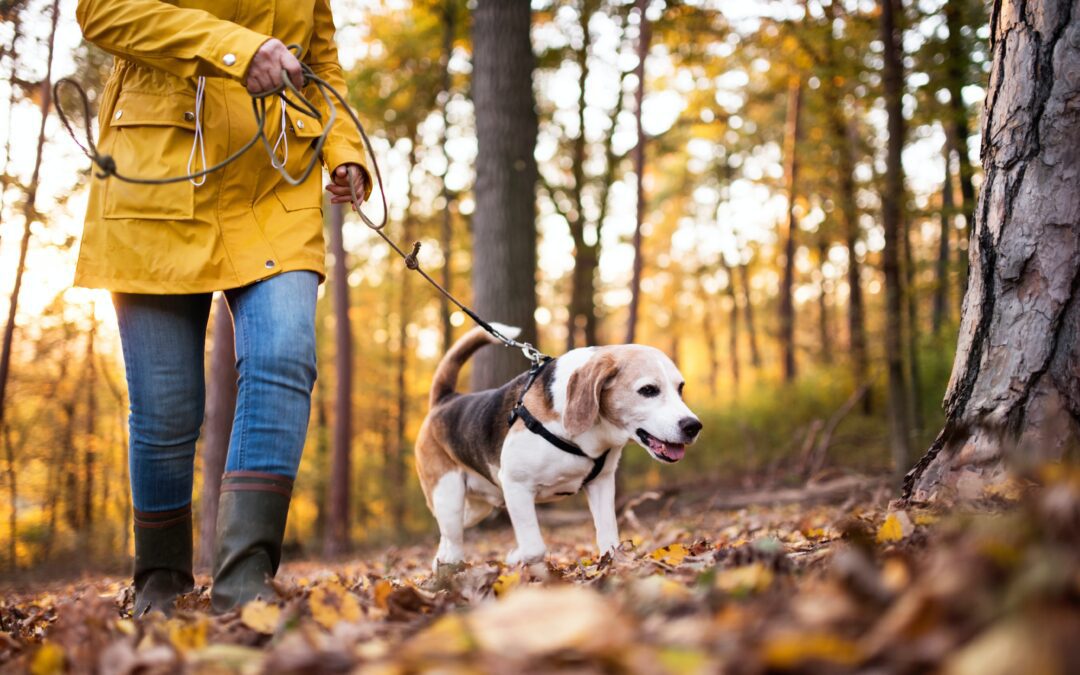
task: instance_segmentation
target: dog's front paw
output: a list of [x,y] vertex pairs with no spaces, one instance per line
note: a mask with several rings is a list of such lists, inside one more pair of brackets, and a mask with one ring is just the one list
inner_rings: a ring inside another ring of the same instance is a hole
[[543,561],[546,555],[546,549],[529,550],[525,550],[518,548],[514,548],[508,555],[506,559],[507,565],[514,566],[521,564],[530,564]]

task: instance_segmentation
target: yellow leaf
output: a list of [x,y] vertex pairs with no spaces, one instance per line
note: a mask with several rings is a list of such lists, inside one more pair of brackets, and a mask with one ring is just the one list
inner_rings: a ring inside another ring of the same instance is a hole
[[905,535],[904,528],[897,511],[889,514],[878,530],[876,537],[877,543],[890,543],[897,542],[903,539]]
[[734,594],[754,593],[764,591],[772,584],[775,575],[772,570],[759,563],[751,564],[720,571],[717,575],[714,582],[717,589]]
[[825,633],[808,633],[778,636],[766,641],[762,649],[762,658],[769,667],[780,669],[789,669],[809,661],[821,661],[844,665],[853,665],[861,659],[861,655],[856,645],[852,642],[837,636]]
[[64,673],[66,657],[62,648],[55,643],[49,642],[45,642],[33,657],[30,667],[30,671],[32,675],[51,675],[55,673]]
[[676,543],[656,549],[650,554],[650,558],[659,562],[672,566],[679,566],[689,554],[688,550],[683,544]]
[[128,636],[134,635],[136,631],[135,623],[129,619],[120,619],[116,621],[115,626],[118,632]]
[[240,617],[243,624],[259,633],[268,634],[274,633],[280,620],[281,610],[277,605],[268,604],[261,600],[253,600],[244,605]]
[[449,659],[466,654],[475,647],[466,623],[460,614],[449,613],[440,618],[428,627],[417,634],[406,643],[405,650],[409,656],[416,656],[434,659]]
[[166,627],[170,641],[176,649],[182,653],[192,650],[200,649],[206,645],[209,621],[205,616],[200,616],[190,621],[186,621],[176,618],[168,620]]
[[921,526],[928,526],[937,523],[940,519],[937,515],[926,513],[915,514],[914,523]]
[[392,583],[389,580],[381,579],[375,584],[373,593],[375,604],[381,609],[388,610],[388,599],[394,588]]
[[506,574],[500,575],[493,584],[492,589],[498,598],[510,590],[520,585],[521,579],[521,571],[517,571]]
[[330,629],[339,622],[356,622],[362,617],[362,612],[358,598],[336,582],[314,588],[309,598],[309,604],[314,620],[325,628]]
[[808,539],[822,539],[828,536],[826,529],[818,527],[819,528],[809,528],[804,532],[804,536]]

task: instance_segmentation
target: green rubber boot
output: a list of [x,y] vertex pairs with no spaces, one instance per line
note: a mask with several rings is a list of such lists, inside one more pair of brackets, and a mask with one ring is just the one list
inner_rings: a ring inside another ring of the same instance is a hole
[[134,539],[135,547],[134,578],[135,598],[133,616],[137,618],[152,610],[160,611],[167,615],[172,613],[177,597],[193,590],[192,560],[193,556],[191,504],[180,509],[163,512],[148,512],[134,511]]
[[220,613],[228,611],[259,597],[268,601],[277,595],[269,583],[279,567],[293,480],[281,475],[245,471],[225,473],[222,480],[217,523],[215,557],[211,604],[214,611]]

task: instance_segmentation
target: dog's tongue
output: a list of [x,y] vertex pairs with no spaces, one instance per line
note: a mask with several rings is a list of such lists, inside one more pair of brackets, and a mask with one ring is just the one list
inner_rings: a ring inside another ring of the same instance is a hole
[[652,450],[670,460],[677,461],[681,459],[685,453],[685,446],[681,444],[666,443],[654,437],[649,437],[649,445]]

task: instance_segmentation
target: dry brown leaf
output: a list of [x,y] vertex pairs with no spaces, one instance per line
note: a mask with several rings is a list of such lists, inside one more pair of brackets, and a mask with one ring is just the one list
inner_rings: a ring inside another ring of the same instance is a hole
[[278,626],[281,615],[281,608],[258,599],[247,603],[241,611],[241,620],[244,625],[259,633],[268,634],[273,634]]

